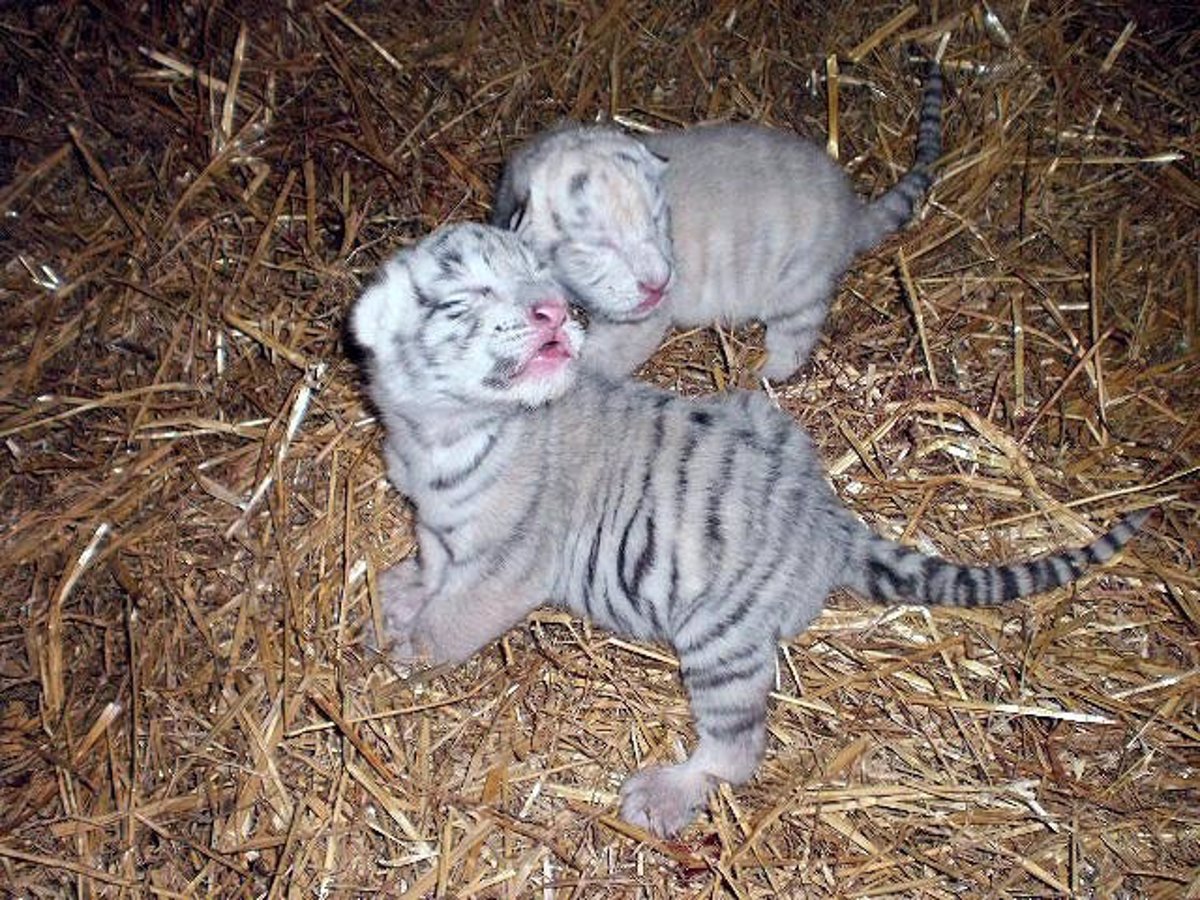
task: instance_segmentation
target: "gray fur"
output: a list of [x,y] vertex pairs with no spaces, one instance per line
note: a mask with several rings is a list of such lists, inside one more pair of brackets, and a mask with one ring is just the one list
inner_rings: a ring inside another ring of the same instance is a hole
[[[966,606],[996,603],[1061,585],[1117,552],[1145,518],[1137,513],[1087,547],[1026,563],[989,567],[963,566],[932,557],[878,536],[862,524],[833,494],[808,435],[761,394],[741,392],[696,402],[630,380],[614,381],[569,361],[549,376],[540,394],[528,386],[512,393],[478,384],[489,359],[511,355],[522,361],[544,343],[547,332],[526,332],[514,346],[493,324],[530,320],[529,307],[557,289],[511,233],[474,225],[444,229],[392,261],[354,309],[352,332],[366,350],[369,389],[387,427],[385,446],[390,470],[416,506],[419,558],[406,560],[381,577],[382,605],[397,657],[461,662],[542,604],[563,607],[621,635],[670,645],[677,653],[700,739],[694,754],[681,765],[647,769],[631,776],[622,789],[622,816],[659,834],[673,834],[694,818],[718,780],[740,783],[751,776],[763,752],[768,693],[774,681],[776,641],[800,633],[818,615],[830,591],[845,586],[871,599]],[[442,256],[476,254],[487,248],[487,265],[475,266],[471,277],[480,287],[464,301],[460,279],[440,277]],[[435,310],[450,302],[461,304],[448,328]]]
[[[718,321],[738,323],[756,319],[766,324],[768,359],[762,373],[771,379],[789,377],[807,358],[818,337],[838,281],[855,257],[905,225],[932,181],[931,168],[940,153],[941,73],[936,63],[929,64],[921,110],[915,164],[886,194],[864,205],[843,173],[818,145],[784,131],[746,124],[702,126],[634,138],[608,126],[561,126],[534,138],[507,161],[493,205],[492,223],[515,230],[543,257],[593,319],[584,358],[592,367],[612,375],[628,374],[652,353],[670,326],[695,327]],[[653,310],[640,307],[638,285],[659,283],[669,276],[665,299]],[[618,153],[628,157],[619,166],[612,163]]]

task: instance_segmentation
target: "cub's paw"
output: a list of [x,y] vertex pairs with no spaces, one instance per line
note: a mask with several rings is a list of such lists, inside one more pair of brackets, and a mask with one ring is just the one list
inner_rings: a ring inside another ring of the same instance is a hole
[[413,638],[415,623],[428,598],[422,584],[419,568],[414,560],[406,560],[378,576],[377,582],[384,633],[378,636],[379,645],[377,649],[385,650],[398,662],[414,662],[422,656]]
[[783,382],[789,380],[800,366],[800,362],[792,352],[784,351],[768,351],[768,358],[757,373],[761,377],[773,382]]
[[717,783],[711,776],[691,768],[686,763],[676,766],[650,768],[636,773],[628,778],[621,788],[621,818],[661,837],[672,837],[688,825],[705,806]]
[[768,327],[765,337],[766,360],[761,366],[758,375],[773,382],[787,382],[803,365],[808,359],[812,344],[812,335],[799,333],[777,324]]

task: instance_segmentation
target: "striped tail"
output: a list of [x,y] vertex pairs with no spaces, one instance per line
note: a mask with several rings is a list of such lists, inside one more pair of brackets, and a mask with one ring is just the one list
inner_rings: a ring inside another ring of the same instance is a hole
[[965,607],[996,604],[1059,587],[1078,578],[1091,566],[1107,561],[1131,539],[1150,515],[1150,508],[1130,513],[1106,534],[1084,547],[1048,555],[1029,562],[979,567],[956,564],[906,547],[872,533],[859,547],[860,559],[848,568],[856,570],[848,576],[846,585],[873,600],[884,602],[908,602]]
[[936,61],[928,60],[924,83],[923,98],[918,121],[918,132],[914,165],[893,187],[868,205],[859,228],[858,247],[859,252],[873,248],[889,235],[897,231],[911,219],[917,205],[933,182],[932,166],[941,154],[941,112],[943,100],[943,81],[940,67]]

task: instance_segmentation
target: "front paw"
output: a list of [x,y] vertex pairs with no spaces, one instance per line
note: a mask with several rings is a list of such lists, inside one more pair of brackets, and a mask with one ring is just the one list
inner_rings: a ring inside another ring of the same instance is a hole
[[415,639],[417,620],[428,599],[422,585],[419,569],[414,560],[406,560],[378,576],[377,583],[383,629],[383,634],[377,636],[377,649],[385,650],[398,662],[406,663],[418,661],[421,657],[419,642]]
[[758,375],[772,382],[785,382],[799,369],[800,362],[791,351],[773,351],[769,350],[767,358],[759,370]]
[[688,825],[705,806],[717,783],[715,779],[703,772],[694,770],[685,763],[677,766],[648,768],[628,777],[621,790],[621,818],[661,837],[672,837]]

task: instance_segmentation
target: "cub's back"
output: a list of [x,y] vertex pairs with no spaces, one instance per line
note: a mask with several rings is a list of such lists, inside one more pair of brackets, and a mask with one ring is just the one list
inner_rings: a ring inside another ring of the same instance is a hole
[[851,261],[854,247],[846,235],[861,218],[863,206],[840,169],[818,146],[785,131],[749,124],[699,126],[641,137],[649,150],[669,160],[665,181],[680,282],[676,295],[688,298],[685,319],[699,325],[723,316],[743,320],[747,297],[769,298],[798,259],[801,269],[841,270]]
[[742,192],[749,190],[755,195],[775,195],[778,187],[795,179],[788,198],[796,208],[822,209],[846,207],[857,199],[840,168],[819,146],[786,131],[749,123],[703,125],[638,136],[652,152],[670,160],[668,184],[674,183],[677,188],[685,184],[702,192],[723,195],[731,199],[747,196]]
[[[548,508],[539,516],[539,526],[558,535],[563,555],[552,594],[571,609],[622,633],[674,642],[675,627],[700,608],[719,608],[745,595],[761,593],[767,607],[774,596],[824,596],[836,582],[844,554],[836,544],[838,528],[847,516],[822,477],[819,459],[803,429],[761,395],[744,391],[695,402],[633,382],[613,382],[583,374],[570,393],[544,410],[543,430],[554,435],[556,454],[538,463],[547,477],[544,489],[565,500],[551,520]],[[764,616],[761,627],[782,633],[819,611],[818,604],[784,603]]]

